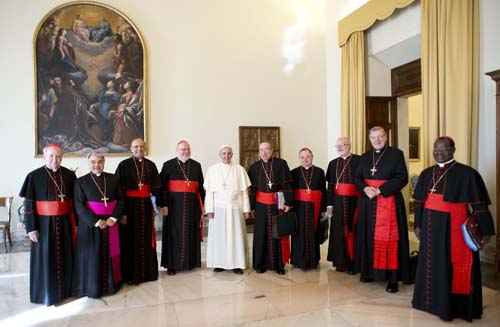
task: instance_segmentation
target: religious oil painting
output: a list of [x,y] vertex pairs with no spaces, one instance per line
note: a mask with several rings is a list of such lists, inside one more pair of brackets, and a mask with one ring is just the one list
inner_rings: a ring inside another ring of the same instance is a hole
[[43,147],[48,144],[59,144],[68,155],[83,156],[92,150],[119,155],[127,152],[133,139],[139,137],[146,139],[147,103],[145,48],[140,32],[129,19],[115,9],[95,2],[72,2],[59,7],[48,13],[40,23],[34,35],[36,108],[35,119],[36,155],[42,154]]

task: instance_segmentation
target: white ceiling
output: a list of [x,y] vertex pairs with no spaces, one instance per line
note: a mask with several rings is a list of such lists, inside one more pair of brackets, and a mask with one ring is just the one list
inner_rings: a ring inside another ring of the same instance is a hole
[[370,56],[374,57],[378,60],[384,63],[387,67],[391,69],[402,65],[420,58],[420,52],[421,48],[420,39],[420,35],[415,35],[396,44],[378,53],[370,54]]

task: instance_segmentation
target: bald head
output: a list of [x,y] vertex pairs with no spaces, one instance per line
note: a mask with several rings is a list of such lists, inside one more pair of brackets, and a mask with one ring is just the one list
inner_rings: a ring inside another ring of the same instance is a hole
[[44,147],[43,152],[45,163],[47,167],[48,168],[53,171],[57,171],[60,167],[62,160],[63,156],[63,152],[62,148],[58,145],[54,144],[51,144]]
[[454,158],[454,154],[456,150],[454,141],[451,137],[443,136],[442,137],[438,137],[434,143],[433,152],[434,159],[438,163],[444,163],[449,161]]
[[351,143],[349,138],[347,137],[342,136],[337,139],[335,146],[339,156],[344,157],[344,158],[350,155]]
[[191,156],[191,148],[189,143],[185,140],[182,140],[178,142],[176,148],[177,158],[183,162],[187,161]]
[[134,157],[138,159],[142,159],[144,157],[145,151],[145,143],[143,139],[141,138],[137,138],[133,140],[132,139],[131,145],[131,149],[130,147],[133,157]]
[[271,159],[273,153],[273,149],[271,144],[268,142],[261,142],[259,146],[259,157],[265,162],[266,162]]

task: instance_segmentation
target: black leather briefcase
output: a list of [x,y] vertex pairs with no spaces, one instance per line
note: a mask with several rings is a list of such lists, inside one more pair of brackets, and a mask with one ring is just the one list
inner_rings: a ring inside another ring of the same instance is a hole
[[295,234],[297,227],[297,217],[294,211],[290,211],[286,213],[281,213],[278,215],[272,216],[273,238],[278,239],[282,237]]

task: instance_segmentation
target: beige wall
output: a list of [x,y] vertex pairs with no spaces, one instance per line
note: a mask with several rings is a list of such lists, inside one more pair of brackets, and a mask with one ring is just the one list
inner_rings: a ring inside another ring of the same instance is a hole
[[[282,154],[292,167],[298,165],[297,150],[306,145],[314,150],[317,165],[324,167],[327,163],[325,74],[324,15],[324,1],[257,1],[235,0],[199,1],[148,0],[142,1],[102,0],[107,4],[118,8],[133,20],[142,33],[147,45],[148,58],[150,119],[149,124],[150,156],[160,169],[162,162],[174,156],[175,144],[181,138],[187,139],[192,143],[194,159],[200,160],[204,168],[217,161],[217,149],[222,144],[228,143],[234,145],[238,161],[238,125],[264,125],[281,126]],[[2,148],[0,195],[17,194],[26,173],[42,164],[41,160],[33,157],[34,110],[32,37],[37,24],[48,11],[67,1],[51,0],[0,0],[0,73],[0,96],[3,100],[0,124],[0,138],[4,140]],[[286,61],[282,54],[285,30],[301,21],[305,30],[303,60],[289,73],[284,72]],[[79,175],[87,172],[85,159],[65,158],[64,165],[73,168],[79,167]],[[108,158],[107,171],[113,171],[121,158]]]
[[[190,140],[193,147],[193,154],[205,167],[217,160],[216,151],[221,144],[230,143],[238,150],[238,125],[281,125],[283,154],[292,167],[297,164],[296,153],[301,146],[308,145],[315,151],[317,163],[321,166],[326,165],[326,104],[325,93],[324,10],[320,2],[300,1],[259,1],[229,0],[207,1],[185,0],[181,1],[163,0],[133,1],[113,0],[103,2],[120,9],[136,23],[147,42],[148,58],[150,113],[149,130],[150,156],[158,165],[173,156],[176,142],[183,137]],[[32,36],[37,23],[49,10],[66,1],[51,0],[34,1],[1,0],[0,5],[0,70],[3,76],[0,80],[0,95],[3,100],[0,138],[8,140],[3,149],[10,159],[1,161],[2,181],[0,185],[0,195],[17,193],[25,173],[41,164],[40,160],[34,159],[33,126],[34,122]],[[299,16],[307,19],[303,60],[290,74],[284,73],[285,59],[281,54],[285,29],[297,23]],[[87,166],[83,160],[66,158],[65,165],[73,168]],[[106,169],[113,170],[120,158],[110,158]]]

